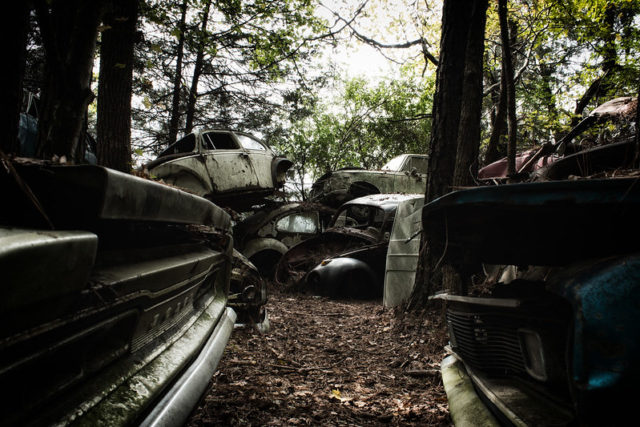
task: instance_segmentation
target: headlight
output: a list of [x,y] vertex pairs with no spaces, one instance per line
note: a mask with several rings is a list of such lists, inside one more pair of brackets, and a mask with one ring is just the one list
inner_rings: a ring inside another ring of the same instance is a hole
[[538,380],[543,381],[547,381],[547,376],[544,353],[542,343],[538,333],[527,329],[519,329],[518,334],[521,348],[524,358],[525,368],[529,375]]

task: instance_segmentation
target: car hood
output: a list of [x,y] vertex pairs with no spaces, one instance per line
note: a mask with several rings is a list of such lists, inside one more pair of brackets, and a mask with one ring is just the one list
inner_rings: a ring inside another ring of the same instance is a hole
[[450,193],[424,206],[422,221],[424,229],[433,245],[434,253],[442,254],[446,261],[454,265],[462,260],[491,264],[559,266],[580,260],[624,253],[638,249],[640,238],[640,185],[635,177],[615,179],[547,182],[520,184],[478,188]]

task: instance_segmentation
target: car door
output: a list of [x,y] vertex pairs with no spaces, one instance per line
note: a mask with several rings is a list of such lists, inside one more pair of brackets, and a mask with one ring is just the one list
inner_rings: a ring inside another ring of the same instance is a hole
[[245,150],[253,167],[258,183],[261,188],[272,188],[276,185],[273,181],[272,167],[273,155],[272,151],[265,146],[262,142],[248,135],[240,134],[235,134],[243,150]]
[[211,180],[214,193],[220,193],[234,191],[255,189],[259,186],[259,182],[248,154],[247,150],[243,149],[233,137],[230,132],[212,131],[206,131],[201,134],[201,151],[204,157],[207,170]]

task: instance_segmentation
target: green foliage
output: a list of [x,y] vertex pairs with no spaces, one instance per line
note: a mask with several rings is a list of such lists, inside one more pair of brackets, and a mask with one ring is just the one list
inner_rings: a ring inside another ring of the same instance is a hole
[[[312,91],[324,82],[324,72],[314,72],[313,58],[321,41],[317,35],[326,30],[326,23],[314,16],[316,2],[308,0],[254,0],[248,1],[188,0],[184,37],[183,78],[180,93],[181,115],[185,110],[198,51],[202,50],[204,54],[196,98],[195,127],[214,128],[231,128],[270,135],[280,124],[278,118],[293,113],[294,104],[287,102],[285,96],[293,92]],[[165,147],[176,63],[178,40],[182,35],[179,28],[180,2],[165,0],[148,0],[142,10],[143,41],[136,51],[137,59],[134,80],[134,131],[137,147],[156,153]],[[211,6],[206,30],[202,31],[203,14],[209,2]]]
[[276,136],[271,140],[294,162],[295,180],[299,192],[303,186],[303,181],[307,185],[325,172],[349,166],[355,166],[370,169],[378,168],[398,154],[412,152],[425,154],[430,127],[431,95],[433,89],[433,80],[417,83],[409,79],[399,80],[384,80],[374,86],[370,85],[361,77],[345,81],[340,99],[324,99],[314,106],[309,115],[293,122],[288,130]]
[[[517,74],[516,91],[519,128],[518,142],[522,150],[534,144],[556,140],[570,128],[577,103],[594,81],[605,75],[598,90],[586,107],[583,114],[588,113],[596,106],[615,97],[636,94],[640,74],[640,66],[637,61],[640,56],[640,2],[627,0],[572,0],[560,2],[549,0],[518,0],[509,2],[509,16],[513,38],[512,43],[514,66]],[[485,88],[493,88],[485,100],[484,129],[484,142],[488,140],[491,112],[495,112],[501,70],[499,32],[495,10],[490,7],[488,14],[485,72]]]

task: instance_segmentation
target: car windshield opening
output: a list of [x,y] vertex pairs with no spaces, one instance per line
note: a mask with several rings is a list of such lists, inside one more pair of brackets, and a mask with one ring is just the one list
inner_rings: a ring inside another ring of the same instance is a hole
[[389,161],[381,168],[382,170],[395,171],[400,171],[404,158],[404,156],[397,156]]
[[195,150],[195,134],[189,134],[179,140],[170,146],[159,155],[159,157],[174,154],[192,152]]
[[350,205],[345,208],[337,215],[333,225],[335,227],[348,227],[362,229],[366,229],[370,227],[380,230],[383,224],[384,218],[384,212],[382,209],[370,206],[358,205]]

